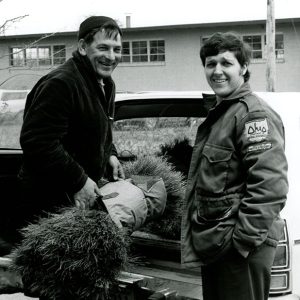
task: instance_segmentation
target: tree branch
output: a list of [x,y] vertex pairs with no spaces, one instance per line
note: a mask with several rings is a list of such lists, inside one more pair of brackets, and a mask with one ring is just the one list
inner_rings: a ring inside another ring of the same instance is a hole
[[[9,27],[12,24],[18,22],[28,16],[30,15],[26,14],[25,15],[16,17],[11,19],[6,20],[1,26],[0,24],[0,34],[4,34],[5,32],[5,28],[6,30],[8,26]],[[1,3],[2,0],[0,0]]]
[[[42,40],[43,40],[56,34],[56,32],[48,34],[43,35],[41,38],[40,38],[27,45],[26,45],[23,47],[18,51],[17,51],[12,54],[16,54],[21,52],[24,51],[24,50],[32,47]],[[0,56],[0,60],[1,59],[5,57],[9,56],[13,53],[9,53],[7,54],[3,54],[5,55]]]
[[[16,54],[23,51],[28,48],[30,48],[38,43],[38,41],[39,41],[55,34],[56,33],[52,33],[44,36],[28,45],[22,48],[18,51],[14,52],[14,54]],[[23,69],[21,70],[29,70],[35,68],[35,66],[30,66],[22,65],[22,66],[15,67],[17,66],[9,66],[2,68],[0,68],[0,71],[13,69],[17,69],[19,67]],[[48,69],[50,70],[57,66],[51,65],[48,68],[44,66],[43,65],[43,70],[47,70]],[[11,55],[13,53],[10,53],[0,56],[0,59],[2,59]],[[52,55],[57,54],[65,50],[66,49],[62,49],[52,53],[54,54]],[[70,46],[65,48],[67,49],[71,49],[75,46],[73,45]]]

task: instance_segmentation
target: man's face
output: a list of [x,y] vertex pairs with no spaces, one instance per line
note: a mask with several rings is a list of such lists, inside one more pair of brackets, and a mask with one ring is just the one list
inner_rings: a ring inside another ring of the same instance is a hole
[[121,60],[122,45],[121,38],[120,34],[117,35],[115,39],[110,38],[106,36],[104,32],[100,31],[94,35],[94,39],[92,43],[86,46],[85,50],[86,54],[90,61],[99,79],[103,78],[110,77],[113,71]]
[[205,64],[204,68],[207,81],[210,86],[217,95],[223,98],[230,96],[233,92],[237,90],[244,82],[244,78],[243,76],[247,70],[247,66],[241,66],[236,58],[234,53],[230,51],[226,51],[224,52],[220,52],[218,55],[206,57]]

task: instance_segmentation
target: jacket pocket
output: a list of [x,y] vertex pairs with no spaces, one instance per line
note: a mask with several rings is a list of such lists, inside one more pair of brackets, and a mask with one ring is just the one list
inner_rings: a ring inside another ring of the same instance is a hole
[[[203,215],[202,212],[208,210],[202,207],[198,207],[195,211],[192,217],[192,239],[194,248],[204,264],[208,264],[214,262],[227,253],[232,247],[232,235],[237,219],[238,210],[240,201],[239,197],[236,198],[219,200],[215,202],[218,203],[218,207],[208,209],[212,213]],[[205,205],[203,201],[201,206]]]
[[276,247],[279,241],[280,240],[284,238],[284,220],[282,219],[278,216],[274,221],[269,231],[267,238],[265,242],[266,244],[271,246]]
[[230,161],[234,150],[214,145],[206,144],[203,149],[197,181],[196,189],[200,192],[217,193],[222,193],[226,186]]

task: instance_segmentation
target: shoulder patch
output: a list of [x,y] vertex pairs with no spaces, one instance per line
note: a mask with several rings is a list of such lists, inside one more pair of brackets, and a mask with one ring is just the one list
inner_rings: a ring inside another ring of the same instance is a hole
[[261,144],[252,145],[248,147],[247,152],[258,152],[267,150],[272,148],[272,143],[259,143]]
[[247,140],[248,140],[251,142],[258,142],[262,141],[266,139],[269,133],[269,129],[267,119],[265,118],[263,119],[259,119],[250,121],[245,124],[245,128],[244,132],[246,136]]

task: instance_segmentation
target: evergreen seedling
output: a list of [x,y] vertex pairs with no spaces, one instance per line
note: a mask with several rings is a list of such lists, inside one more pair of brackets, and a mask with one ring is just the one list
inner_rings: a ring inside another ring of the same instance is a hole
[[25,289],[36,292],[41,297],[48,299],[97,299],[100,294],[109,298],[109,289],[114,285],[117,276],[126,263],[127,259],[127,241],[123,234],[115,225],[106,212],[94,210],[83,210],[75,208],[68,208],[58,214],[53,214],[48,218],[41,218],[38,223],[27,226],[23,231],[24,239],[20,245],[13,254],[13,267],[21,275]]

